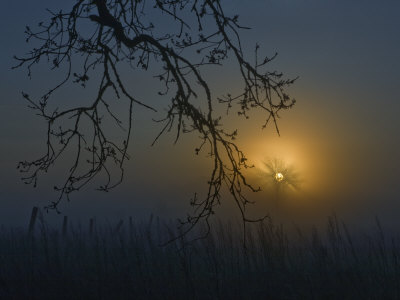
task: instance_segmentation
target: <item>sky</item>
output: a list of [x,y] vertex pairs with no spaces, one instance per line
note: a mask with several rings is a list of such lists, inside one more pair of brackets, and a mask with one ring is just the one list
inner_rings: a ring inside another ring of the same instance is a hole
[[[280,138],[272,127],[261,130],[262,120],[258,114],[245,121],[229,115],[226,120],[226,126],[239,129],[239,144],[255,167],[247,173],[253,183],[264,190],[250,197],[257,201],[254,211],[269,213],[269,200],[273,197],[265,172],[265,162],[276,157],[295,170],[301,179],[301,189],[294,191],[289,189],[284,193],[287,220],[297,219],[296,214],[324,218],[334,211],[353,222],[366,222],[377,215],[391,227],[400,229],[396,214],[400,206],[400,189],[398,183],[400,168],[400,119],[400,99],[398,89],[400,63],[399,2],[363,0],[345,1],[290,0],[246,1],[233,0],[224,2],[226,14],[240,14],[240,23],[253,29],[241,31],[246,56],[251,60],[255,44],[259,44],[263,53],[270,56],[278,51],[278,56],[271,64],[271,68],[281,71],[289,78],[300,77],[288,92],[298,101],[294,108],[281,114],[278,125],[281,133]],[[14,63],[12,56],[26,53],[29,49],[24,37],[24,28],[46,18],[46,8],[58,8],[59,3],[47,0],[38,2],[24,1],[9,2],[0,13],[0,33],[4,41],[0,47],[0,142],[0,225],[23,225],[27,223],[32,206],[42,207],[57,197],[51,187],[60,180],[63,171],[61,166],[40,180],[37,189],[24,185],[16,169],[17,161],[39,157],[45,147],[44,123],[28,109],[21,95],[22,90],[37,95],[54,81],[52,75],[39,67],[38,75],[29,81],[24,69],[10,70]],[[192,136],[184,137],[174,146],[174,135],[164,136],[154,147],[150,146],[159,128],[149,120],[154,116],[148,112],[138,109],[133,145],[125,179],[122,185],[112,192],[102,193],[94,191],[94,185],[72,196],[72,201],[61,206],[62,213],[84,221],[91,217],[113,220],[130,216],[145,218],[152,213],[166,218],[184,216],[189,208],[188,203],[194,192],[204,192],[208,171],[206,158],[194,156],[195,140]],[[236,89],[238,84],[234,65],[229,61],[225,67],[209,71],[209,82],[215,97]],[[131,74],[140,87],[141,98],[152,98],[155,93],[147,76]],[[224,197],[219,214],[232,210],[231,199]],[[58,96],[61,101],[75,101],[79,98],[65,91]],[[61,222],[55,213],[50,213],[49,218]],[[81,93],[91,93],[90,88]]]

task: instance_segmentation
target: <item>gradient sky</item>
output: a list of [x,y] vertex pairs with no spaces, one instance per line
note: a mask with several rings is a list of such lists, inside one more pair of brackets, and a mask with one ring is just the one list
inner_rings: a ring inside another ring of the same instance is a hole
[[[262,169],[265,159],[277,157],[294,167],[303,179],[302,191],[293,195],[293,207],[324,217],[334,209],[353,219],[362,220],[379,215],[391,226],[400,226],[396,221],[400,197],[399,177],[400,169],[400,97],[398,92],[400,63],[400,5],[399,1],[339,0],[293,0],[243,1],[226,1],[226,13],[240,14],[240,22],[253,30],[241,32],[249,60],[256,42],[260,43],[262,52],[269,55],[280,53],[270,67],[281,71],[289,77],[300,77],[289,93],[299,101],[293,109],[282,114],[279,123],[282,136],[278,138],[272,127],[261,131],[262,120],[256,115],[247,121],[229,117],[226,121],[227,126],[239,128],[239,144],[256,167],[248,175],[254,182],[266,190],[256,196],[258,208],[267,212],[268,190]],[[11,70],[13,55],[26,53],[29,48],[24,39],[24,25],[34,25],[46,16],[45,7],[57,8],[56,1],[25,1],[9,2],[0,13],[0,28],[3,39],[0,50],[0,88],[1,92],[0,111],[0,224],[26,224],[32,206],[43,206],[56,197],[51,188],[59,179],[60,170],[54,170],[54,176],[43,177],[36,189],[23,184],[15,168],[18,161],[38,157],[44,146],[44,123],[29,110],[21,96],[21,90],[38,95],[51,81],[51,76],[38,76],[31,81],[27,79],[25,69]],[[155,147],[149,147],[157,131],[153,123],[144,121],[152,115],[143,111],[136,120],[137,128],[125,181],[119,188],[108,194],[93,191],[93,187],[72,196],[72,201],[61,207],[63,213],[82,219],[93,216],[111,219],[129,216],[147,216],[151,213],[163,216],[184,216],[193,192],[202,190],[207,179],[206,159],[194,156],[193,138],[184,136],[177,145],[173,145],[173,135],[165,136]],[[233,74],[234,66],[229,65],[208,76],[215,97],[235,89],[237,80]],[[152,97],[151,85],[144,79],[139,83],[150,90],[142,96]],[[230,209],[230,199],[224,199],[223,208]]]

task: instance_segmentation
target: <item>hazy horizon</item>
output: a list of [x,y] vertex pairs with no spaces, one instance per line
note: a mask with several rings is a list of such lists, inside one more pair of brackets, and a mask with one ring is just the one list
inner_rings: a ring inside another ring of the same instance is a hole
[[[289,78],[300,77],[288,91],[298,101],[292,110],[283,112],[278,122],[281,136],[276,135],[272,122],[266,130],[261,129],[263,120],[260,115],[251,115],[249,120],[238,118],[234,111],[226,118],[222,107],[223,123],[229,128],[239,128],[238,144],[255,167],[248,171],[249,180],[264,190],[249,198],[257,200],[255,213],[269,213],[269,201],[273,196],[264,173],[263,164],[270,159],[278,158],[298,172],[301,181],[300,190],[286,192],[287,222],[296,219],[295,213],[320,219],[335,211],[352,222],[370,222],[376,214],[391,228],[400,229],[396,213],[399,207],[400,138],[400,101],[397,89],[400,65],[398,58],[400,52],[399,17],[400,3],[393,1],[303,1],[253,1],[252,6],[237,0],[226,3],[226,13],[239,13],[240,23],[253,29],[242,32],[247,58],[251,61],[255,44],[260,43],[262,53],[271,56],[278,51],[277,59],[271,64],[271,69],[281,71]],[[161,128],[150,120],[158,115],[138,108],[130,151],[131,159],[126,162],[125,181],[111,193],[94,192],[99,183],[71,196],[71,203],[64,202],[59,209],[64,214],[84,219],[95,216],[112,220],[132,216],[139,218],[154,214],[163,217],[185,217],[194,193],[204,194],[209,173],[209,161],[204,153],[196,157],[194,150],[199,142],[196,135],[183,135],[175,146],[173,134],[164,135],[154,147],[149,146]],[[33,206],[43,207],[58,196],[51,187],[62,181],[62,165],[41,177],[36,189],[23,184],[16,169],[17,162],[40,157],[45,145],[45,123],[30,110],[21,95],[22,90],[39,97],[54,80],[44,64],[37,67],[32,80],[28,80],[25,69],[10,70],[14,63],[12,56],[25,54],[32,46],[25,43],[24,28],[46,18],[45,8],[59,5],[49,0],[35,3],[25,0],[17,3],[9,3],[1,13],[1,34],[8,42],[1,45],[0,66],[2,99],[0,103],[0,186],[0,224],[25,226]],[[228,61],[227,67],[206,69],[214,99],[236,88],[238,80],[234,75],[235,65]],[[133,78],[142,89],[138,91],[142,98],[151,99],[159,108],[165,107],[162,97],[155,98],[150,73],[146,77],[135,74]],[[89,89],[64,90],[58,91],[58,100],[73,101],[93,90]],[[229,195],[225,195],[219,212],[229,214],[232,207]]]

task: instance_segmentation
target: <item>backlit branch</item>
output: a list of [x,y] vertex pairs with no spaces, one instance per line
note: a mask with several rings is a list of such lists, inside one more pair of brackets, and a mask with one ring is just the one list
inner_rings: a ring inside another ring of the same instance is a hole
[[[46,93],[37,101],[27,94],[23,93],[31,108],[47,122],[47,153],[37,160],[20,162],[19,169],[26,174],[25,183],[36,183],[39,176],[57,162],[62,154],[73,149],[75,156],[63,185],[55,187],[61,196],[48,207],[56,209],[61,201],[101,174],[106,177],[106,182],[98,188],[106,192],[121,183],[124,175],[124,163],[129,157],[127,152],[132,131],[132,122],[135,104],[156,112],[156,109],[145,100],[139,100],[127,87],[127,80],[120,69],[122,64],[147,72],[151,68],[160,70],[154,78],[164,86],[159,94],[170,101],[165,116],[155,123],[164,123],[154,142],[166,132],[175,131],[175,143],[185,133],[197,133],[200,137],[200,144],[195,150],[195,154],[206,153],[213,162],[205,197],[195,196],[191,202],[195,210],[181,223],[184,235],[200,222],[208,223],[221,199],[221,188],[226,187],[235,201],[244,222],[258,221],[263,219],[250,220],[246,215],[246,205],[251,203],[245,196],[245,190],[259,191],[247,181],[243,171],[249,167],[246,156],[235,144],[237,130],[228,133],[221,124],[221,118],[216,107],[218,103],[226,104],[227,110],[237,109],[238,115],[248,118],[248,110],[261,109],[265,114],[264,128],[271,120],[276,125],[279,110],[291,108],[296,102],[285,93],[285,88],[295,81],[284,79],[281,73],[265,71],[265,67],[274,57],[258,62],[258,45],[256,49],[256,60],[254,65],[245,58],[241,44],[240,31],[247,28],[240,25],[237,16],[226,16],[219,0],[124,0],[78,0],[69,12],[50,12],[50,21],[39,23],[37,31],[26,28],[27,40],[42,45],[32,49],[25,57],[16,57],[18,67],[26,66],[30,77],[35,65],[45,60],[55,69],[65,71],[64,79]],[[202,72],[202,67],[211,65],[221,66],[230,54],[238,64],[243,86],[242,93],[215,98]],[[49,99],[61,87],[74,83],[86,87],[89,82],[98,81],[98,90],[90,104],[60,110],[50,108]],[[122,143],[115,141],[107,132],[106,116],[118,126],[124,136]],[[120,115],[113,112],[111,105],[114,98],[126,101],[128,114],[125,123]],[[168,31],[155,21],[163,16],[172,27]],[[196,53],[197,59],[189,59],[187,53]],[[119,175],[115,175],[115,165],[119,170]]]

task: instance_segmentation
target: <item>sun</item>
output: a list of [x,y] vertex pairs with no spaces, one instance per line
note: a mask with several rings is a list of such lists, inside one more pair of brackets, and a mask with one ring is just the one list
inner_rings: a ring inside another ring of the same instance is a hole
[[275,174],[275,180],[278,182],[280,182],[284,180],[284,177],[282,173],[278,172]]

